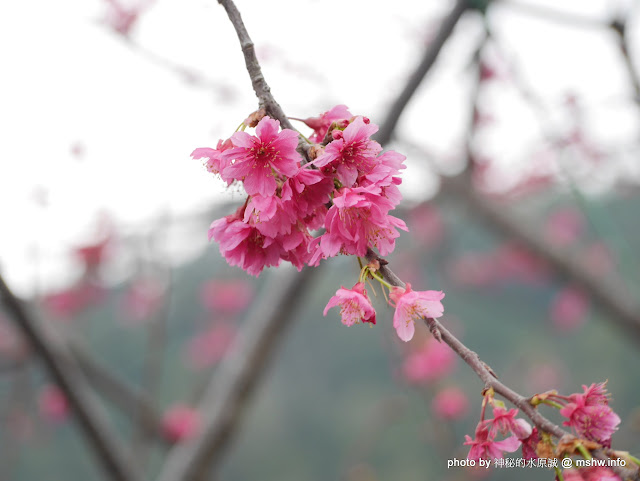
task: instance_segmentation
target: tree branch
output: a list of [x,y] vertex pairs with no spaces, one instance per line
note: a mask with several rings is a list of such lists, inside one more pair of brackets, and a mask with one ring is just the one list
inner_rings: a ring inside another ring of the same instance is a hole
[[208,469],[214,469],[221,459],[224,449],[235,432],[245,408],[259,380],[265,372],[278,344],[286,329],[293,320],[293,315],[304,297],[305,291],[314,277],[318,275],[320,268],[304,268],[302,273],[297,275],[285,270],[276,273],[261,301],[256,304],[244,326],[239,340],[235,342],[230,353],[225,357],[219,369],[214,375],[200,404],[199,410],[205,416],[201,433],[197,438],[175,447],[170,453],[157,481],[170,481],[202,479]]
[[3,303],[26,339],[30,342],[35,352],[39,354],[51,376],[64,394],[77,418],[82,429],[109,479],[117,481],[139,481],[141,477],[135,468],[128,462],[119,442],[110,431],[108,421],[88,389],[81,374],[70,360],[67,354],[55,348],[56,343],[51,340],[46,332],[37,321],[30,316],[18,298],[14,295],[5,282],[4,278],[0,274],[0,295]]
[[156,436],[159,440],[167,442],[162,430],[162,419],[153,402],[144,392],[128,384],[102,365],[82,346],[76,342],[71,342],[69,346],[76,361],[89,383],[106,398],[110,400],[124,413],[133,417],[138,415],[140,424],[147,434]]
[[457,0],[451,12],[443,20],[436,36],[433,40],[427,47],[420,62],[409,78],[403,89],[391,106],[384,121],[374,138],[382,145],[386,144],[391,140],[399,119],[425,77],[435,63],[442,48],[452,33],[457,23],[465,11],[469,8],[468,4],[468,0]]

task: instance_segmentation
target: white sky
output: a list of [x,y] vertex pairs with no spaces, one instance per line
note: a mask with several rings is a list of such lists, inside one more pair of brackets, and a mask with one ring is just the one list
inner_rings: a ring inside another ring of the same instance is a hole
[[[27,293],[36,273],[32,257],[34,249],[41,257],[38,276],[46,286],[62,284],[70,262],[65,254],[88,235],[98,212],[108,212],[120,225],[135,226],[166,212],[178,217],[230,196],[189,154],[195,147],[214,146],[219,137],[228,137],[256,105],[235,34],[223,10],[215,0],[160,0],[144,15],[132,34],[133,42],[161,58],[193,70],[219,87],[214,89],[195,86],[128,43],[101,22],[107,8],[102,0],[24,0],[0,3],[0,38],[3,72],[0,93],[0,267],[19,292]],[[453,2],[406,0],[387,1],[347,0],[340,2],[293,0],[274,1],[236,0],[263,61],[263,69],[275,95],[289,115],[308,118],[340,102],[377,122],[440,18]],[[557,108],[567,91],[577,93],[588,101],[587,129],[606,146],[625,146],[640,133],[637,109],[628,102],[631,93],[611,32],[577,29],[526,16],[517,9],[497,5],[491,16],[492,26],[508,56],[514,56],[530,86]],[[402,120],[402,135],[447,158],[459,153],[468,115],[469,79],[464,72],[481,31],[477,16],[463,20],[432,76]],[[483,138],[487,150],[502,163],[519,162],[539,135],[539,126],[514,91],[503,84],[490,88],[483,100],[498,122]],[[608,18],[608,13],[630,1],[566,0],[562,2],[529,0],[595,18]],[[415,164],[404,177],[408,195],[422,192],[431,179]],[[45,188],[49,205],[45,210],[34,201],[34,191]],[[80,160],[70,152],[74,144],[82,145],[85,152]],[[193,245],[205,246],[205,231]],[[562,127],[563,118],[550,117]],[[634,53],[640,47],[634,35]]]

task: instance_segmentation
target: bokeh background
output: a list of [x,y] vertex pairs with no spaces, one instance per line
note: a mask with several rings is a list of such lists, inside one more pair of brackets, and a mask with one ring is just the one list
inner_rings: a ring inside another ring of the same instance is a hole
[[[190,153],[228,137],[257,106],[235,33],[223,9],[212,0],[66,0],[60,3],[32,0],[0,4],[3,80],[0,92],[1,163],[0,190],[0,267],[7,282],[27,303],[41,324],[71,350],[122,443],[150,480],[160,473],[171,447],[197,438],[206,415],[199,403],[206,386],[222,371],[236,340],[247,332],[285,276],[293,275],[290,265],[264,271],[257,280],[223,262],[216,245],[207,243],[207,226],[245,201],[241,189],[218,182]],[[403,114],[389,147],[408,156],[401,186],[405,201],[397,213],[409,226],[389,260],[395,271],[418,290],[445,290],[445,324],[499,374],[501,380],[526,395],[553,389],[569,395],[582,385],[608,380],[613,408],[623,420],[613,448],[640,453],[640,378],[638,374],[640,325],[622,330],[619,318],[580,279],[564,272],[533,248],[531,242],[578,264],[591,279],[638,315],[640,280],[638,203],[640,175],[640,53],[637,1],[495,0],[484,11],[466,11]],[[520,471],[447,469],[446,459],[466,457],[464,434],[472,435],[480,414],[482,384],[448,348],[436,345],[422,328],[407,346],[397,340],[391,324],[392,311],[377,292],[378,326],[345,328],[334,309],[324,318],[321,311],[337,288],[354,284],[359,268],[354,258],[329,259],[294,310],[292,325],[283,332],[231,439],[212,469],[211,479],[406,480],[445,479],[552,479],[553,473],[544,469]],[[453,1],[237,1],[273,93],[289,116],[307,119],[340,103],[380,124],[453,6]],[[65,399],[5,312],[0,314],[0,480],[104,479]],[[474,198],[533,235],[523,239],[499,226]],[[145,401],[134,409],[105,378],[111,376]]]

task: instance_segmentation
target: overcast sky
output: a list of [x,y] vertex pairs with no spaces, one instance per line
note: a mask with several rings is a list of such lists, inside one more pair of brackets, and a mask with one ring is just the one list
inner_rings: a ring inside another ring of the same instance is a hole
[[[131,43],[110,29],[104,19],[108,8],[103,0],[27,0],[0,3],[0,40],[2,47],[3,80],[0,92],[0,219],[0,267],[21,293],[28,293],[34,276],[33,252],[38,252],[41,283],[49,287],[65,283],[69,248],[88,239],[99,212],[107,212],[118,224],[134,228],[166,211],[178,217],[225,199],[240,199],[241,195],[229,193],[188,156],[195,147],[214,146],[219,137],[228,137],[256,105],[235,34],[222,8],[213,0],[159,0],[145,12],[131,34]],[[237,0],[273,92],[290,116],[309,117],[342,102],[377,123],[452,2],[405,0],[389,2],[367,0],[329,1],[295,0],[277,1]],[[624,147],[638,137],[638,111],[629,101],[632,93],[611,32],[601,28],[572,27],[527,14],[525,9],[502,5],[494,7],[489,20],[502,51],[490,51],[498,67],[508,69],[500,57],[515,61],[527,82],[550,106],[550,122],[562,128],[564,119],[555,113],[568,93],[575,93],[585,100],[587,127],[599,144]],[[461,22],[435,70],[406,113],[399,128],[402,136],[453,162],[460,153],[468,116],[471,76],[467,74],[472,52],[483,32],[478,15],[470,15]],[[496,121],[482,141],[487,153],[506,166],[522,164],[540,136],[540,125],[514,89],[506,81],[487,90],[481,101]],[[606,19],[632,2],[599,0],[529,1],[533,4],[551,6],[592,19]],[[410,198],[434,191],[434,180],[410,157],[405,189]],[[634,58],[638,61],[638,34],[632,36]],[[194,74],[196,82],[175,70],[176,65]],[[194,245],[205,246],[205,231]]]

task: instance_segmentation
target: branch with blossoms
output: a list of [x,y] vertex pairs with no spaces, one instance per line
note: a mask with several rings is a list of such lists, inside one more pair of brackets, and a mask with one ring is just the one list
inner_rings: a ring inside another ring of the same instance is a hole
[[[362,323],[376,324],[376,312],[367,293],[365,282],[379,283],[382,290],[388,289],[388,302],[395,310],[393,324],[399,338],[406,342],[414,337],[416,321],[423,319],[436,339],[444,341],[475,371],[485,384],[482,414],[474,437],[464,443],[472,446],[468,459],[494,459],[522,447],[524,459],[546,456],[556,460],[577,454],[590,458],[620,459],[631,464],[638,460],[625,453],[607,450],[620,419],[609,407],[603,385],[593,385],[582,393],[564,397],[552,392],[526,398],[499,382],[491,369],[436,320],[442,316],[444,293],[437,291],[415,291],[395,275],[382,256],[393,252],[399,229],[406,230],[404,222],[389,214],[402,199],[398,188],[404,156],[394,151],[383,152],[379,144],[370,138],[378,129],[365,117],[352,115],[344,106],[337,106],[319,117],[305,121],[314,131],[310,137],[312,162],[304,164],[297,150],[297,133],[287,129],[279,130],[279,122],[264,115],[258,122],[253,136],[242,130],[221,142],[219,149],[195,149],[194,157],[206,159],[207,169],[229,184],[241,184],[249,196],[235,213],[212,223],[208,236],[219,243],[221,253],[230,265],[237,265],[256,277],[266,268],[288,261],[301,271],[304,265],[317,266],[321,260],[341,254],[357,256],[362,266],[356,283],[351,289],[340,287],[323,312],[339,306],[342,323],[347,326]],[[538,404],[548,404],[559,408],[576,435],[560,429],[537,411]],[[493,397],[498,393],[518,407],[536,426],[535,432],[524,420],[516,420],[517,408],[507,411],[503,403]],[[626,470],[613,466],[624,479],[638,477],[638,467]],[[494,419],[485,419],[486,405],[493,407]],[[498,433],[512,435],[501,441],[495,440]],[[324,234],[312,236],[323,228]],[[558,467],[558,479],[563,477]]]
[[[394,151],[385,152],[372,137],[378,129],[368,118],[352,114],[345,106],[339,105],[317,117],[302,121],[314,131],[308,141],[292,129],[271,95],[257,63],[251,42],[232,1],[221,1],[238,33],[251,79],[262,109],[249,116],[230,138],[219,141],[217,148],[198,148],[193,153],[193,158],[204,159],[207,170],[231,185],[241,185],[247,193],[246,201],[232,214],[213,222],[209,230],[209,239],[218,242],[221,253],[230,265],[238,266],[257,277],[264,268],[289,262],[300,271],[305,266],[316,267],[321,260],[341,254],[357,256],[362,266],[357,281],[351,289],[341,288],[326,306],[324,313],[333,307],[340,307],[343,324],[376,323],[376,314],[365,287],[366,283],[379,283],[382,289],[388,289],[388,302],[396,309],[393,323],[399,338],[406,342],[414,336],[416,321],[424,320],[434,336],[447,344],[472,367],[485,384],[481,419],[474,439],[469,437],[466,444],[471,445],[470,459],[498,457],[522,447],[524,457],[546,457],[556,459],[579,454],[588,458],[624,457],[624,462],[638,463],[634,457],[609,450],[611,438],[620,420],[609,407],[604,385],[593,385],[580,394],[563,397],[553,392],[525,398],[498,381],[492,370],[436,320],[443,315],[443,293],[436,291],[415,291],[396,276],[382,256],[393,251],[400,230],[408,230],[404,222],[390,214],[402,199],[398,187],[405,157]],[[568,419],[565,424],[573,429],[574,435],[558,427],[537,411],[538,404],[548,404],[558,408]],[[615,470],[621,477],[638,479],[638,467],[626,470],[616,466]],[[507,411],[503,403],[493,397],[497,392],[519,408]],[[535,428],[516,416],[519,409],[531,420]],[[494,418],[485,419],[487,405],[493,409]],[[510,436],[500,442],[495,438],[500,434]],[[245,131],[255,127],[255,136]],[[557,477],[564,479],[558,468]]]

